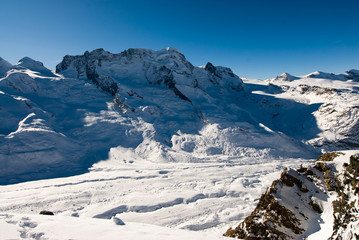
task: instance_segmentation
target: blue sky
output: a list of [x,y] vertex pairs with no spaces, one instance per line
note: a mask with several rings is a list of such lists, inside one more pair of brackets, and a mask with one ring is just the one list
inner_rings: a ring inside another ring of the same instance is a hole
[[100,47],[111,52],[117,53],[129,48],[148,48],[156,50],[171,46],[179,50],[195,65],[204,65],[209,61],[216,65],[229,66],[238,76],[265,79],[287,72],[297,75],[302,75],[318,70],[337,73],[354,68],[359,69],[359,22],[358,18],[359,0],[291,0],[282,1],[268,0],[209,0],[205,1],[135,0],[127,1],[101,0],[64,0],[60,1],[56,0],[0,0],[0,56],[14,64],[25,55],[40,61],[52,70],[65,54],[76,55],[82,54],[87,50],[92,50]]

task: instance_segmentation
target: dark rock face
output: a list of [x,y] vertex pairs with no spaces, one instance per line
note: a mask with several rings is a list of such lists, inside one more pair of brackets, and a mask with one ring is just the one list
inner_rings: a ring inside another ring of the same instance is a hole
[[347,239],[358,239],[359,235],[356,229],[358,225],[354,223],[359,219],[359,212],[357,206],[357,201],[359,197],[359,155],[358,154],[350,156],[349,164],[345,163],[344,166],[345,170],[342,179],[336,178],[336,190],[338,194],[338,198],[334,201],[333,200],[334,220],[333,233],[330,240],[337,240],[346,239],[342,237],[347,235]]
[[[235,229],[230,228],[223,236],[244,239],[300,239],[308,237],[312,232],[308,231],[305,226],[311,226],[314,230],[315,227],[320,228],[317,222],[324,210],[322,204],[323,196],[329,196],[328,192],[335,191],[338,195],[338,199],[332,202],[333,208],[334,222],[333,233],[330,239],[357,239],[359,235],[355,231],[355,223],[359,217],[358,210],[355,206],[355,199],[348,197],[353,194],[357,197],[359,196],[359,158],[357,154],[350,157],[349,164],[344,164],[344,172],[338,172],[333,161],[344,153],[336,152],[322,154],[314,163],[306,167],[301,166],[298,170],[284,170],[279,180],[275,180],[265,193],[261,197],[255,209],[250,216],[246,217]],[[354,229],[346,232],[350,226]],[[350,238],[341,238],[345,235]]]
[[44,210],[39,213],[41,215],[54,215],[54,213],[50,211]]
[[281,205],[274,195],[277,193],[277,187],[281,185],[281,181],[273,182],[272,187],[267,190],[265,194],[262,195],[255,210],[241,223],[234,229],[230,228],[224,235],[224,236],[249,240],[250,239],[290,239],[291,237],[283,231],[279,230],[281,226],[286,228],[296,234],[300,234],[304,232],[304,229],[300,227],[301,222],[294,213],[287,208]]
[[114,96],[118,90],[118,86],[116,82],[109,76],[100,76],[97,72],[97,66],[101,66],[101,62],[107,57],[102,57],[106,52],[102,49],[98,49],[89,53],[87,50],[84,55],[78,56],[72,56],[66,55],[61,63],[56,66],[56,72],[58,73],[62,72],[66,70],[71,66],[75,68],[77,72],[77,78],[85,77],[92,81],[96,86],[100,88],[104,91],[109,93]]
[[317,95],[329,94],[333,94],[337,92],[339,92],[341,91],[333,88],[324,88],[316,86],[311,86],[303,84],[302,84],[300,85],[299,85],[297,90],[298,90],[300,94],[306,94],[313,93]]
[[205,66],[205,70],[206,70],[213,74],[216,74],[216,68],[214,67],[212,63],[208,62]]
[[[119,72],[123,71],[126,72],[128,68],[137,70],[138,77],[146,79],[149,84],[154,84],[167,86],[170,89],[180,98],[185,101],[192,102],[176,85],[177,81],[180,77],[183,85],[183,78],[188,79],[190,86],[196,88],[201,87],[196,78],[194,72],[195,68],[191,63],[187,61],[183,54],[172,48],[168,48],[165,50],[155,51],[147,49],[129,49],[117,54],[113,54],[100,48],[90,52],[86,51],[83,55],[75,56],[66,55],[61,63],[56,66],[56,73],[63,73],[69,71],[76,74],[72,77],[81,78],[86,78],[92,81],[98,87],[114,96],[119,90],[119,78],[127,77]],[[231,89],[238,91],[242,89],[241,85],[242,81],[238,77],[234,75],[231,69],[222,67],[215,67],[209,62],[204,69],[211,73],[207,76],[209,81],[216,85],[228,78],[233,78],[237,80],[237,84],[232,84]],[[113,76],[121,75],[121,77],[115,77]]]
[[352,69],[346,72],[347,76],[348,74],[348,79],[350,79],[356,82],[359,82],[359,71],[357,70]]

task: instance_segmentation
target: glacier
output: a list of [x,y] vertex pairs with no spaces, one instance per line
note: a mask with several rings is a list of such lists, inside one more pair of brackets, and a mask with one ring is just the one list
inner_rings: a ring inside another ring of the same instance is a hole
[[358,70],[350,70],[342,74],[316,72],[303,76],[295,76],[285,73],[275,78],[264,81],[239,77],[228,68],[209,63],[196,68],[175,48],[167,48],[161,50],[129,49],[117,54],[98,49],[76,56],[66,55],[53,72],[42,63],[25,56],[15,66],[0,58],[0,207],[0,211],[21,214],[38,213],[45,208],[65,217],[90,217],[109,219],[117,216],[125,222],[136,222],[197,231],[209,231],[220,235],[250,214],[264,191],[285,167],[295,167],[313,160],[322,152],[357,149],[359,145],[358,130],[359,108],[358,103],[359,77]]
[[[320,133],[312,114],[319,106],[315,104],[309,106],[292,100],[268,97],[261,99],[246,89],[251,84],[246,84],[228,68],[216,67],[209,63],[203,67],[194,67],[180,52],[172,47],[158,51],[143,49],[130,49],[116,55],[100,49],[77,56],[65,56],[63,60],[56,68],[56,73],[44,67],[42,63],[26,57],[10,69],[0,83],[1,89],[1,157],[4,167],[1,171],[0,183],[5,184],[37,179],[72,175],[84,172],[94,163],[108,158],[111,153],[111,148],[121,147],[134,149],[139,158],[154,162],[197,162],[208,156],[218,155],[239,156],[309,157],[317,150],[304,143]],[[264,107],[258,101],[268,101],[269,108]],[[270,86],[265,91],[278,91]],[[258,85],[257,90],[264,87]]]

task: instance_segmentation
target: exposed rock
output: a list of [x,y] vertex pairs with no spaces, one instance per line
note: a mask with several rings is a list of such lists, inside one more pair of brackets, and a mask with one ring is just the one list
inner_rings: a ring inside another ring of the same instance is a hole
[[[234,229],[230,228],[223,236],[244,239],[290,239],[290,235],[286,234],[287,230],[291,230],[293,233],[298,234],[302,233],[305,229],[300,228],[300,221],[292,211],[281,205],[275,196],[276,191],[276,187],[279,187],[281,183],[277,182],[262,195],[258,203],[256,208],[249,217],[248,217]],[[281,230],[282,226],[285,230]]]
[[208,62],[205,66],[205,70],[209,71],[210,73],[217,76],[216,69],[213,65],[212,63]]
[[309,203],[309,205],[311,205],[313,209],[313,210],[319,213],[322,213],[323,211],[322,207],[319,205],[317,200],[312,198],[312,196]]
[[328,88],[316,86],[311,86],[303,84],[302,84],[298,86],[297,91],[301,94],[306,94],[313,93],[317,95],[318,95],[329,94],[327,95],[333,94],[337,92],[339,92],[340,91],[334,88]]
[[343,153],[339,152],[327,152],[329,153],[325,153],[321,155],[317,158],[317,161],[332,161],[337,157],[341,155],[345,155]]
[[41,215],[54,215],[54,213],[50,211],[44,210],[39,213]]
[[349,164],[345,164],[345,168],[344,173],[336,177],[337,181],[337,190],[338,196],[337,200],[333,201],[334,219],[333,234],[330,239],[332,240],[353,239],[359,239],[359,233],[357,230],[359,226],[359,203],[358,205],[359,195],[358,187],[359,181],[358,175],[359,169],[359,154],[350,156]]
[[[132,77],[136,80],[145,79],[151,84],[165,85],[175,93],[179,97],[184,100],[191,102],[190,98],[180,91],[176,85],[179,84],[204,89],[207,83],[199,83],[195,75],[194,70],[198,69],[188,62],[182,53],[173,48],[169,48],[157,51],[146,49],[129,49],[117,54],[113,54],[100,48],[90,52],[86,51],[83,55],[75,56],[66,55],[61,63],[56,66],[56,72],[61,73],[68,77],[85,78],[90,80],[103,90],[114,96],[119,90],[118,84],[121,84],[120,79]],[[230,84],[230,88],[239,91],[242,89],[242,82],[229,68],[219,67],[215,67],[211,64],[208,64],[212,76],[208,76],[208,81],[222,87],[226,84]],[[232,80],[228,81],[229,77]]]
[[[322,154],[317,161],[306,167],[301,166],[298,170],[288,169],[284,170],[279,180],[275,180],[271,186],[261,197],[254,211],[247,217],[234,229],[230,228],[223,236],[245,239],[303,239],[307,237],[312,233],[310,229],[315,229],[315,224],[319,228],[318,221],[324,211],[331,211],[331,209],[324,209],[323,204],[323,195],[329,199],[329,191],[335,191],[339,199],[332,202],[333,206],[334,224],[333,233],[330,239],[357,239],[359,235],[357,231],[359,219],[359,206],[358,202],[359,190],[359,155],[350,156],[349,164],[345,164],[344,172],[338,172],[336,165],[336,158],[345,154],[336,152]],[[298,188],[305,188],[307,191],[297,191]]]
[[359,82],[359,70],[352,69],[350,70],[345,72],[345,75],[349,76],[348,77],[348,79],[350,79],[356,82]]
[[125,225],[125,223],[123,222],[124,221],[119,218],[115,216],[114,216],[110,219],[117,225]]

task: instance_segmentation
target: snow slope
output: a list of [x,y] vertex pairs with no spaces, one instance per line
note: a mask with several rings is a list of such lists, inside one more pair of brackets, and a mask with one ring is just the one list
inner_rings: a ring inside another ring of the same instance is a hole
[[6,75],[7,71],[9,71],[11,69],[12,65],[8,62],[0,57],[0,77],[4,77]]
[[0,213],[13,213],[36,214],[43,210],[50,210],[57,216],[70,216],[82,218],[94,217],[108,219],[115,215],[126,222],[136,222],[196,231],[208,231],[219,236],[231,225],[235,224],[251,212],[258,200],[260,195],[271,183],[286,166],[295,167],[308,160],[302,159],[264,159],[244,157],[238,158],[221,156],[207,157],[200,162],[186,163],[153,163],[138,158],[133,150],[122,148],[116,148],[111,151],[111,159],[94,164],[88,173],[70,177],[27,182],[18,184],[0,186]]
[[197,240],[195,239],[214,240],[225,239],[224,237],[214,236],[212,234],[173,229],[151,225],[138,223],[125,223],[125,225],[118,225],[118,217],[108,220],[89,218],[78,218],[51,216],[45,216],[26,214],[0,214],[0,239],[51,239],[55,240],[70,239],[86,240],[115,239],[119,238],[125,240],[140,239],[147,240],[190,239]]
[[[26,57],[8,71],[6,76],[0,80],[0,98],[2,123],[0,127],[0,154],[2,163],[5,167],[1,170],[0,183],[4,184],[44,178],[66,176],[85,172],[94,163],[108,158],[112,147],[122,147],[134,149],[139,159],[145,159],[152,162],[198,162],[209,156],[221,155],[232,157],[315,157],[315,149],[301,142],[312,138],[319,131],[313,124],[312,109],[303,104],[289,100],[281,100],[275,111],[282,108],[285,124],[277,124],[273,119],[272,109],[258,106],[259,97],[244,89],[242,80],[225,67],[216,67],[209,63],[204,67],[193,67],[180,52],[172,48],[168,48],[157,51],[142,49],[130,49],[118,54],[113,54],[100,49],[77,56],[65,56],[63,61],[57,66],[57,73],[50,72],[42,63]],[[303,124],[308,124],[304,131],[301,126],[291,120],[298,116],[305,116]]]
[[[358,147],[358,91],[357,70],[351,70],[338,77],[328,78],[323,72],[314,76],[294,76],[287,74],[266,82],[239,78],[228,68],[216,66],[209,63],[202,67],[195,67],[176,49],[168,48],[156,51],[145,49],[130,49],[118,54],[113,54],[100,49],[77,56],[66,56],[54,72],[44,67],[42,63],[27,57],[14,66],[6,66],[6,71],[0,80],[0,185],[0,211],[10,215],[22,213],[25,218],[44,210],[50,210],[60,217],[78,217],[79,224],[87,224],[87,217],[110,219],[115,216],[127,222],[134,222],[197,231],[208,231],[220,236],[229,227],[244,219],[255,207],[262,193],[286,166],[296,168],[318,156],[318,152],[339,149],[352,149]],[[44,234],[51,234],[45,229]]]
[[359,120],[359,96],[358,92],[359,88],[357,70],[351,70],[343,74],[337,74],[318,72],[313,73],[306,76],[299,77],[291,82],[284,81],[278,78],[267,80],[268,85],[278,86],[281,90],[273,96],[277,98],[292,99],[297,102],[300,102],[314,107],[312,114],[316,122],[318,132],[306,141],[310,144],[328,151],[355,148],[359,148],[359,139],[357,134],[359,127],[358,118]]

